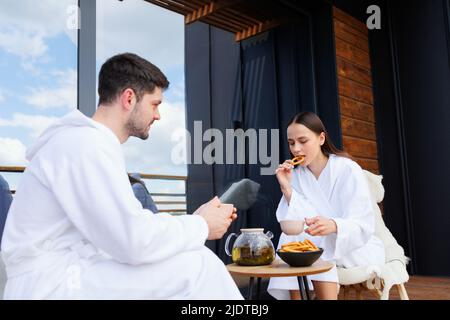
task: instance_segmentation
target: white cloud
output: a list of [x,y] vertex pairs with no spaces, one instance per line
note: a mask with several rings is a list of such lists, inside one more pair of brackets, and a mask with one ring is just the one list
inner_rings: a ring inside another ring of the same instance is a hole
[[184,99],[185,95],[185,86],[183,81],[180,81],[180,82],[173,84],[171,84],[168,90],[169,90],[172,95],[176,98],[180,99]]
[[15,54],[19,56],[23,59],[30,57],[38,57],[44,55],[47,51],[47,47],[42,36],[34,34],[27,34],[21,31],[17,30],[13,30],[7,33],[6,32],[0,33],[0,46],[6,51],[10,53]]
[[[171,160],[171,152],[176,143],[171,141],[172,132],[185,129],[185,120],[184,103],[178,102],[177,103],[163,102],[159,109],[161,116],[161,120],[155,121],[150,130],[150,135],[148,139],[144,141],[136,138],[131,138],[123,145],[124,153],[128,171],[151,174],[157,174],[178,175],[183,176],[187,175],[187,169],[186,165],[175,165]],[[144,180],[150,192],[173,193],[184,193],[186,190],[184,181],[144,179]],[[180,201],[185,199],[178,197],[157,197],[154,199],[165,200],[173,200]],[[184,207],[186,206],[167,205],[169,206],[158,205],[158,209]]]
[[[97,0],[97,62],[102,63],[108,58],[115,54],[126,52],[136,53],[155,64],[165,73],[170,69],[177,67],[183,71],[184,59],[184,20],[183,16],[141,0],[114,1],[102,0]],[[178,128],[184,130],[185,126],[185,111],[184,102],[165,102],[160,106],[161,120],[154,123],[151,128],[148,140],[144,141],[131,137],[123,146],[128,170],[134,172],[177,175],[186,175],[186,165],[175,165],[171,160],[171,152],[175,144],[171,139],[171,134]],[[184,83],[171,84],[168,94],[173,100],[180,101],[184,100]],[[163,182],[156,181],[159,186]],[[174,188],[172,183],[170,188]]]
[[32,0],[2,0],[0,6],[1,10],[0,12],[1,22],[0,26],[7,26],[19,28],[25,32],[32,33],[41,34],[45,36],[51,36],[63,32],[67,29],[67,22],[70,16],[68,9],[71,5],[77,4],[78,0],[42,0],[38,1]]
[[[184,16],[141,0],[114,1],[110,0],[97,0],[97,60],[103,62],[112,55],[126,51],[138,54],[148,59],[163,69],[176,65],[184,65]],[[30,68],[30,64],[39,59],[47,59],[48,49],[46,40],[64,32],[75,44],[77,40],[77,30],[69,27],[73,19],[73,7],[77,4],[78,0],[19,0],[0,0],[0,47],[6,51],[17,55],[27,62],[24,66]]]
[[150,130],[150,135],[148,139],[144,141],[137,138],[130,138],[123,146],[125,157],[127,164],[128,170],[135,172],[166,174],[185,174],[186,168],[185,164],[177,165],[171,162],[171,153],[176,144],[171,139],[172,132],[179,130],[184,130],[185,126],[185,119],[184,104],[179,102],[175,103],[163,102],[159,108],[161,116],[161,120],[155,121]]
[[0,118],[0,127],[4,126],[5,127],[14,127],[25,128],[31,130],[31,137],[36,138],[53,122],[59,118],[57,117],[50,117],[38,115],[29,115],[18,113],[14,113],[11,119],[4,119]]
[[149,60],[162,69],[175,65],[183,65],[184,61],[184,17],[181,15],[146,2],[142,0],[112,1],[108,0],[97,0],[97,59],[102,63],[111,56],[118,53],[127,52],[135,53]]
[[31,93],[26,95],[25,102],[41,110],[53,108],[63,108],[71,110],[77,107],[77,71],[74,69],[69,69],[65,71],[54,71],[50,73],[55,79],[57,86],[56,88],[45,88],[47,87],[30,88]]
[[34,61],[39,58],[43,57],[47,54],[48,48],[45,42],[46,39],[62,33],[68,34],[72,41],[76,40],[76,30],[72,30],[67,27],[67,21],[70,17],[69,7],[77,3],[77,0],[43,0],[39,1],[29,0],[2,0],[0,3],[0,47],[9,53],[16,54],[24,60],[30,60]]
[[23,166],[27,164],[27,160],[25,158],[26,148],[21,141],[17,139],[5,138],[0,138],[0,146],[1,144],[0,153],[0,165],[11,166]]
[[[124,52],[134,52],[149,60],[167,73],[167,69],[184,65],[184,18],[180,15],[151,4],[142,0],[127,0],[122,2],[115,0],[97,0],[97,60],[101,63],[114,54]],[[70,14],[68,10],[78,0],[0,0],[0,49],[16,55],[21,59],[21,64],[24,70],[41,78],[48,77],[48,70],[40,70],[38,62],[51,63],[51,54],[48,40],[65,32],[75,44],[76,42],[76,30],[69,30],[66,25]],[[183,165],[176,166],[170,161],[171,150],[175,143],[171,141],[171,134],[176,128],[185,129],[184,103],[164,103],[160,108],[162,120],[155,122],[151,129],[147,142],[132,138],[123,146],[129,167],[135,171],[150,173],[185,174],[187,168]],[[23,100],[40,110],[52,108],[72,109],[76,107],[76,97],[77,79],[75,70],[50,72],[54,79],[54,85],[40,85],[25,91]],[[0,126],[18,127],[29,129],[33,138],[37,137],[56,117],[37,116],[15,113],[8,119],[0,119]],[[170,92],[172,99],[184,100],[184,83],[171,84]],[[0,102],[2,97],[0,91]]]

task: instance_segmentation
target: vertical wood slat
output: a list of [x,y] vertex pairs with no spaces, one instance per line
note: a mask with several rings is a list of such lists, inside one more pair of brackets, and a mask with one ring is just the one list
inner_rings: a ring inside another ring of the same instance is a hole
[[379,174],[379,171],[378,160],[369,159],[365,159],[356,157],[354,157],[354,160],[363,168],[367,170],[373,172],[371,173]]
[[355,81],[359,83],[367,86],[372,87],[372,83],[371,74],[370,70],[365,69],[337,56],[336,62],[337,60],[337,69],[338,75],[351,80]]
[[357,31],[361,36],[366,38],[367,40],[368,38],[368,30],[366,25],[362,22],[338,8],[334,6],[333,11],[333,16],[335,21],[339,21],[344,23],[349,27]]
[[341,115],[350,117],[354,119],[366,121],[370,122],[375,123],[374,110],[372,105],[363,103],[343,96],[339,96],[340,104],[340,111]]
[[336,51],[336,55],[347,60],[352,62],[357,65],[358,65],[367,70],[370,70],[370,57],[368,53],[347,42],[335,37]]
[[334,26],[336,37],[340,39],[353,44],[360,49],[366,52],[369,52],[369,45],[366,37],[365,37],[360,33],[353,28],[350,27],[343,22],[338,20],[334,20]]
[[367,140],[367,139],[353,137],[347,136],[343,136],[343,140],[344,150],[354,157],[371,159],[376,160],[378,159],[377,150],[377,145],[376,141]]
[[355,81],[339,76],[338,77],[339,94],[348,98],[374,106],[373,105],[373,95],[372,88],[362,85]]
[[368,31],[365,24],[341,10],[334,7],[333,11],[335,34],[336,54],[341,121],[342,138],[344,151],[348,152],[361,167],[376,174],[379,174],[379,168],[377,148],[375,120],[374,116],[371,65],[369,52]]
[[365,139],[376,141],[376,132],[374,123],[367,122],[355,119],[342,115],[341,120],[342,134],[345,135]]

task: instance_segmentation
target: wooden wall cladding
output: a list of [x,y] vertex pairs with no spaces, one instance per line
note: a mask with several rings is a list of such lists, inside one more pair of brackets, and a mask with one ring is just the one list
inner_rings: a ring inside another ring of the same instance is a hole
[[338,8],[333,9],[338,80],[343,148],[365,169],[374,173],[379,174],[374,107],[369,49],[368,32],[366,25]]

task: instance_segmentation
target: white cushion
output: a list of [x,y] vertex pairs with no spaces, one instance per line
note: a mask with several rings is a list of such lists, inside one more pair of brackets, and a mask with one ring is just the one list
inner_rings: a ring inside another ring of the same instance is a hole
[[398,243],[386,226],[382,217],[380,207],[376,204],[383,200],[385,191],[382,182],[382,176],[374,174],[368,171],[363,170],[366,176],[369,188],[372,195],[372,203],[375,214],[375,235],[382,240],[385,248],[386,260],[385,266],[369,266],[349,268],[338,268],[339,283],[343,285],[355,284],[367,281],[371,281],[377,278],[382,279],[385,285],[385,289],[383,293],[383,299],[387,299],[390,287],[395,284],[400,284],[408,281],[409,277],[406,267],[409,260],[404,254],[404,250]]
[[381,211],[377,203],[379,203],[383,200],[384,196],[384,188],[382,184],[382,175],[376,175],[368,171],[364,170],[368,183],[370,191],[373,197],[372,205],[375,213],[375,235],[382,240],[383,244],[384,242],[386,257],[386,263],[390,262],[394,260],[398,260],[407,265],[408,259],[409,258],[405,257],[403,248],[399,245],[388,228],[386,226],[382,217]]

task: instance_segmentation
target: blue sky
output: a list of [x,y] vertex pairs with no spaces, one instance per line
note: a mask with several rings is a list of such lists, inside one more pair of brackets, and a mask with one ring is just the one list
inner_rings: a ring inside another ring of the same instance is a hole
[[[77,46],[76,31],[67,28],[68,8],[76,4],[77,0],[45,0],[37,2],[33,0],[1,0],[0,5],[0,165],[26,165],[25,151],[50,123],[76,107],[77,77]],[[171,133],[175,130],[185,130],[184,71],[184,20],[182,16],[140,0],[127,0],[122,2],[115,0],[97,0],[97,71],[105,60],[112,55],[123,52],[131,52],[141,55],[159,67],[169,78],[172,86],[165,93],[165,100],[160,108],[162,118],[151,130],[150,137],[146,142],[132,137],[123,147],[129,171],[138,172],[183,175],[187,174],[186,165],[175,165],[171,160],[171,151],[177,142],[171,141]],[[174,183],[150,183],[153,192],[173,190]],[[5,175],[13,187],[17,186],[20,175]],[[183,189],[182,184],[175,184],[176,191]]]

